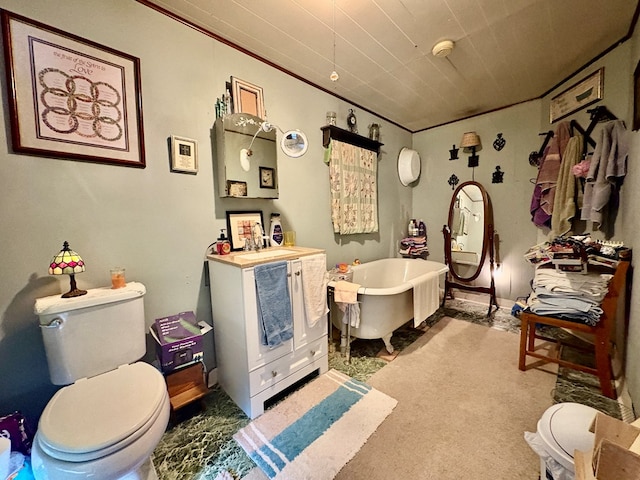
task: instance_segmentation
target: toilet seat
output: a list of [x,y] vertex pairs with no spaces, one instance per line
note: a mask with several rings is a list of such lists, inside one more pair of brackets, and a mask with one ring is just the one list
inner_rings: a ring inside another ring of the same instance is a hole
[[50,456],[64,461],[83,462],[100,458],[122,449],[143,435],[155,422],[162,410],[163,402],[167,396],[166,386],[163,375],[148,363],[137,362],[88,379],[83,379],[58,391],[47,405],[41,417],[38,428],[39,444],[43,451]]
[[574,472],[574,450],[588,451],[593,448],[594,440],[594,434],[589,429],[597,413],[596,409],[582,404],[567,402],[554,405],[546,410],[538,422],[537,427],[537,432],[543,441],[549,454],[559,463],[571,472]]

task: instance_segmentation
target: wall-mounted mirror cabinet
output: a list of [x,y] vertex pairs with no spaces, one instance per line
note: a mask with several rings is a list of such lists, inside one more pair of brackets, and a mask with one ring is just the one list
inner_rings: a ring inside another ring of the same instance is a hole
[[244,113],[226,115],[215,120],[215,135],[216,167],[218,179],[218,188],[221,197],[258,198],[278,198],[277,152],[276,129],[272,128],[269,132],[261,128],[264,121],[258,117]]
[[[498,309],[493,273],[494,269],[494,231],[492,207],[488,194],[482,185],[476,182],[470,181],[458,186],[451,199],[448,217],[448,224],[443,227],[445,261],[449,268],[445,285],[445,293],[443,304],[447,298],[453,298],[452,288],[491,294],[488,315],[494,305]],[[474,281],[478,278],[487,264],[487,257],[490,279],[489,286],[476,285]]]

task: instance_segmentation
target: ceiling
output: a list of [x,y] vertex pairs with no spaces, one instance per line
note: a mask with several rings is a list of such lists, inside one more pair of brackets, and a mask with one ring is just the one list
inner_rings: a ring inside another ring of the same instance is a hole
[[[425,129],[542,96],[600,55],[626,38],[634,25],[638,2],[630,0],[139,0],[196,26],[307,82],[413,132]],[[455,47],[448,57],[437,57],[432,54],[433,45],[444,40],[453,40]],[[333,83],[329,77],[334,69],[339,75],[339,80]],[[260,84],[259,79],[243,78],[247,82]]]

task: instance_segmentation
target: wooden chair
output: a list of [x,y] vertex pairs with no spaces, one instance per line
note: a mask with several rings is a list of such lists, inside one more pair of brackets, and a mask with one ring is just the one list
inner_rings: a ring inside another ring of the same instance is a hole
[[[598,323],[594,326],[552,317],[542,316],[526,311],[521,313],[521,333],[519,359],[519,370],[527,370],[526,355],[558,364],[562,366],[592,374],[598,377],[603,395],[612,398],[616,398],[616,393],[612,381],[611,348],[611,336],[616,319],[616,313],[619,297],[625,290],[628,270],[630,263],[630,250],[629,256],[620,260],[613,277],[609,283],[608,292],[602,302],[601,306],[603,313]],[[593,335],[595,351],[595,368],[560,359],[560,349],[557,357],[548,356],[536,351],[535,340],[539,339],[561,343],[556,339],[552,339],[541,335],[536,332],[536,324],[547,325]]]

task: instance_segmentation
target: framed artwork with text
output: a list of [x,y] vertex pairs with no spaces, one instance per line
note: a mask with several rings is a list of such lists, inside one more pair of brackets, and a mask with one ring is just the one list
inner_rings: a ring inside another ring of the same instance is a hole
[[140,63],[138,58],[27,18],[3,10],[1,14],[7,79],[13,150],[17,152],[52,157],[144,168],[145,162],[140,81]]

